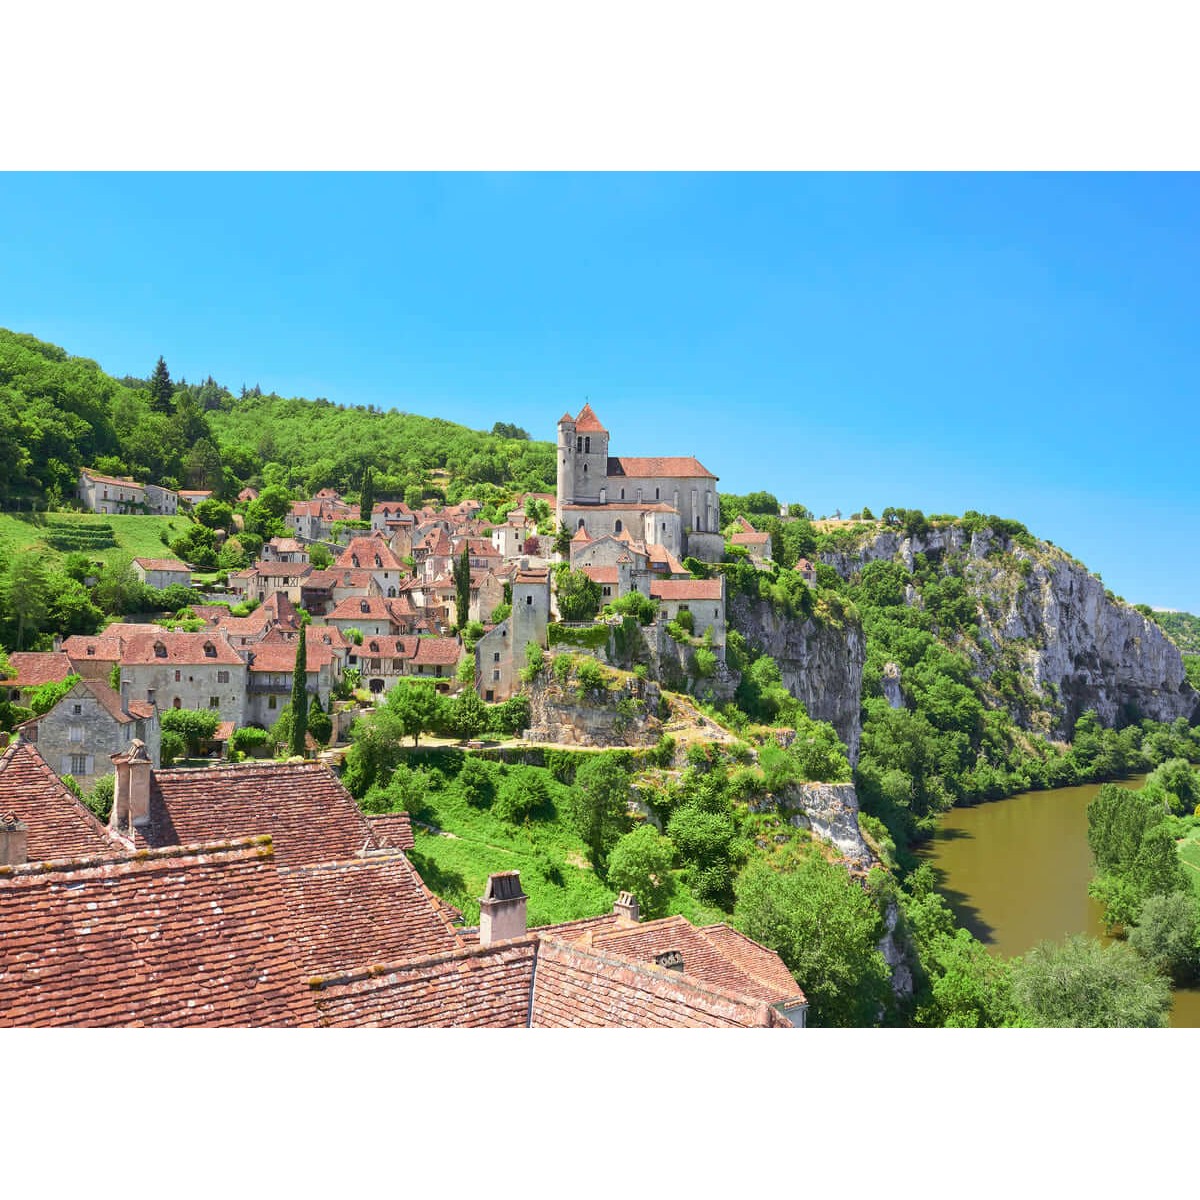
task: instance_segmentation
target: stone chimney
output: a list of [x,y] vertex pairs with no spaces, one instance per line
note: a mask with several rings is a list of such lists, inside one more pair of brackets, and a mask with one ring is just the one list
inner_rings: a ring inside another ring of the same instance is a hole
[[129,681],[122,677],[119,682],[119,688],[122,713],[127,716],[130,716],[128,695],[129,687]]
[[109,825],[114,829],[125,830],[134,825],[142,825],[149,821],[149,802],[151,762],[142,739],[134,739],[128,752],[110,755],[116,774],[113,807]]
[[28,839],[27,825],[16,817],[15,813],[0,813],[0,866],[16,866],[25,864],[28,859],[27,845]]
[[613,914],[618,917],[623,917],[634,922],[638,922],[640,918],[639,904],[633,894],[627,891],[621,891],[613,906]]
[[480,898],[480,916],[479,939],[480,945],[486,946],[498,941],[521,937],[526,933],[526,908],[527,898],[522,890],[517,870],[490,874],[484,896]]
[[656,955],[654,959],[656,965],[662,968],[683,973],[684,965],[682,952],[676,949],[670,949]]

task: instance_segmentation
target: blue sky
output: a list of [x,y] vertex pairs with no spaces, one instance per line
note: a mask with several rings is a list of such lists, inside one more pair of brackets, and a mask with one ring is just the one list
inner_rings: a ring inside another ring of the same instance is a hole
[[1193,175],[848,174],[352,175],[101,174],[0,174],[0,324],[55,342],[117,374],[146,374],[163,353],[173,374],[349,403],[393,406],[485,428],[502,418],[551,439],[557,416],[589,399],[611,432],[614,453],[695,453],[731,492],[763,488],[822,513],[892,505],[958,513],[971,508],[1013,517],[1078,556],[1127,599],[1200,612],[1197,366],[1200,292],[1200,178]]

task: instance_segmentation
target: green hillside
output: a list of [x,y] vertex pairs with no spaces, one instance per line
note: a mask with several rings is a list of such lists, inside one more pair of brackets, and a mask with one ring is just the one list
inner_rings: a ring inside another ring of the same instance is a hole
[[[133,557],[168,557],[172,554],[159,535],[165,530],[169,539],[178,538],[191,523],[186,517],[85,514],[81,513],[27,514],[0,513],[0,557],[30,550],[36,550],[50,568],[71,549],[80,549],[92,559],[107,562],[114,554],[127,553]],[[77,545],[69,545],[71,530],[82,531]]]

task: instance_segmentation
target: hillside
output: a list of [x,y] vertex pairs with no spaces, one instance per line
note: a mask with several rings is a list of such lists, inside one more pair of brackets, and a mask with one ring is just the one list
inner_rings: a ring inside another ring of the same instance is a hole
[[86,514],[82,513],[28,514],[0,513],[0,558],[29,550],[35,551],[50,571],[56,569],[61,558],[73,547],[71,534],[76,531],[85,531],[83,540],[87,540],[86,552],[91,559],[107,563],[114,554],[126,553],[133,557],[161,558],[171,555],[160,536],[163,531],[172,540],[180,536],[192,523],[185,517]]
[[499,421],[493,434],[475,431],[445,420],[262,393],[257,388],[239,398],[210,377],[202,385],[171,381],[165,364],[152,378],[112,378],[97,363],[25,334],[0,329],[0,509],[50,508],[74,494],[81,465],[171,486],[211,487],[230,500],[244,484],[282,484],[306,495],[328,485],[348,494],[357,491],[365,465],[372,464],[378,496],[401,498],[412,488],[431,496],[444,491],[452,501],[468,490],[489,501],[488,487],[504,492],[553,490],[554,450],[550,443],[533,441],[512,426]]

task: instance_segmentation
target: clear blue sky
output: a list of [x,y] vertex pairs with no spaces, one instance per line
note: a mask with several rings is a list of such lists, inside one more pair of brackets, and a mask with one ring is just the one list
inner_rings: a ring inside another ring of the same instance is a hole
[[765,489],[822,513],[891,505],[958,514],[969,508],[1013,517],[1078,556],[1127,599],[1200,612],[1198,457],[1200,453],[1200,178],[1193,175],[196,175],[0,175],[0,324],[55,342],[116,374],[147,374],[160,353],[178,376],[349,403],[394,406],[486,428],[503,418],[552,439],[556,417],[589,399],[611,432],[615,454],[694,453],[732,492]]

